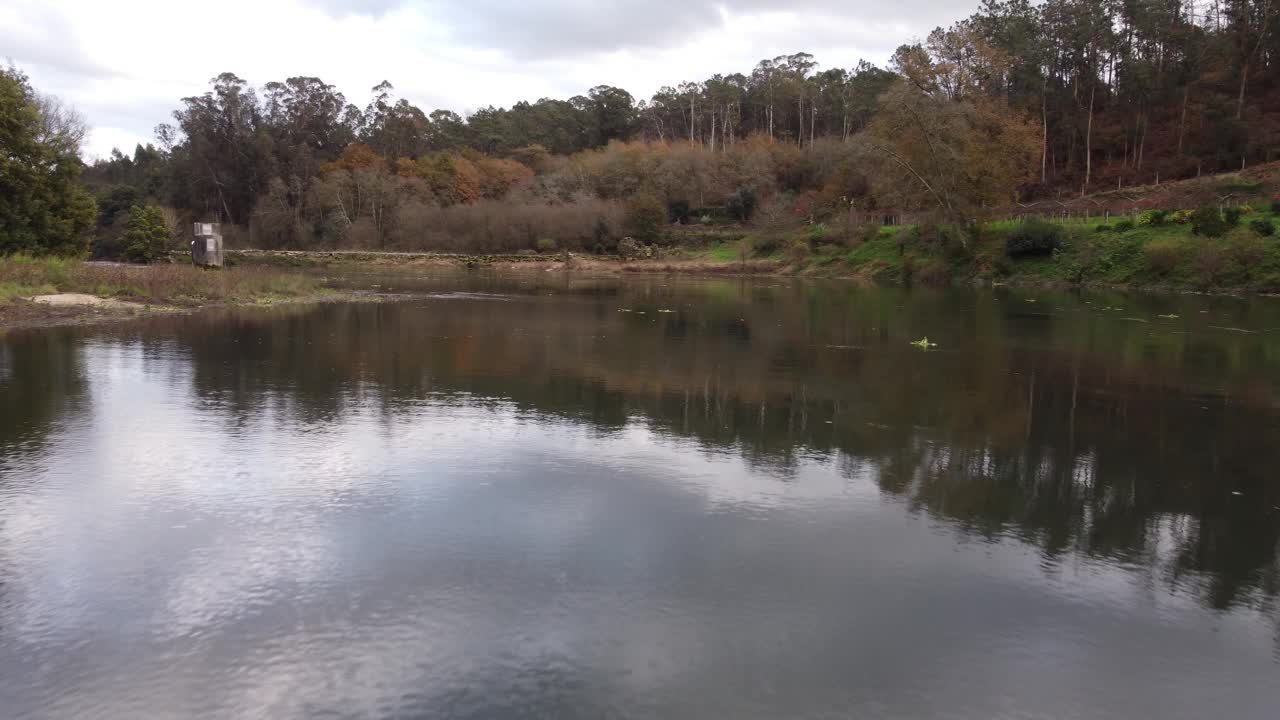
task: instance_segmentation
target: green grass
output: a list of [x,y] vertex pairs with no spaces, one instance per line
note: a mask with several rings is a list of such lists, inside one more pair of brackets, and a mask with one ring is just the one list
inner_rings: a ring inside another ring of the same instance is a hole
[[[1005,242],[1019,221],[1000,221],[985,225],[979,239],[961,252],[944,253],[938,249],[915,244],[911,227],[885,227],[872,239],[846,248],[828,236],[823,243],[809,243],[814,249],[808,256],[798,258],[782,249],[769,256],[795,271],[838,276],[860,276],[892,281],[940,275],[957,280],[1067,284],[1078,283],[1140,287],[1202,289],[1280,290],[1280,235],[1259,238],[1249,227],[1250,220],[1270,219],[1280,226],[1280,220],[1264,206],[1243,217],[1224,237],[1211,239],[1192,235],[1190,225],[1171,223],[1158,226],[1137,225],[1124,233],[1113,229],[1122,218],[1113,220],[1105,232],[1096,232],[1099,221],[1063,221],[1061,247],[1052,255],[1015,259],[1005,258]],[[723,243],[698,252],[697,260],[725,263],[741,260],[741,243]],[[814,237],[811,227],[791,231],[778,247],[785,248]],[[755,252],[749,257],[762,260],[766,257]]]
[[699,259],[711,262],[731,262],[741,259],[741,250],[742,244],[745,240],[740,241],[719,243],[708,248],[700,254]]
[[203,270],[185,265],[128,266],[90,264],[63,258],[35,258],[23,255],[0,257],[0,302],[13,302],[29,296],[59,292],[92,294],[97,296],[159,304],[188,305],[223,302],[261,302],[315,295],[326,292],[319,277],[260,268],[231,268],[220,271]]

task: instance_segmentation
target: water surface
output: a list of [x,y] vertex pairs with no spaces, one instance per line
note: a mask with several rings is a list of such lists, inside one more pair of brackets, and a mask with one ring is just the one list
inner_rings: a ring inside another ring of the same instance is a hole
[[111,325],[12,332],[0,337],[0,712],[7,717],[908,718],[1274,718],[1280,705],[1280,480],[1280,411],[1280,300],[1016,291],[909,291],[801,281],[577,278],[534,274],[376,278],[404,301],[219,311]]

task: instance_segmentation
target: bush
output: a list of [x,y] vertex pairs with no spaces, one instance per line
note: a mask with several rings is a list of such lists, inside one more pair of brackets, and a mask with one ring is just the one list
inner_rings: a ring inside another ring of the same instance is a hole
[[1157,274],[1164,275],[1173,271],[1178,264],[1183,253],[1183,244],[1173,240],[1157,240],[1143,247],[1144,261],[1147,269]]
[[1198,209],[1193,212],[1190,219],[1193,235],[1215,238],[1219,237],[1226,233],[1228,227],[1217,207],[1207,206]]
[[998,255],[992,259],[992,274],[996,277],[1007,277],[1013,274],[1014,270],[1013,263],[1007,255]]
[[1271,213],[1276,214],[1280,214],[1280,200],[1271,201],[1270,208]]
[[660,237],[666,216],[666,211],[661,202],[654,196],[642,193],[635,195],[628,201],[625,220],[626,225],[631,235],[640,240],[650,242],[655,241]]
[[1266,219],[1255,219],[1249,223],[1250,229],[1257,235],[1263,237],[1269,237],[1275,234],[1275,227],[1273,221]]
[[[966,240],[963,231],[953,225],[938,223],[932,220],[927,220],[912,227],[907,233],[906,237],[910,244],[929,252],[939,252],[946,253],[955,246],[965,246]],[[903,237],[900,230],[899,237]]]
[[1228,251],[1231,259],[1247,272],[1261,262],[1265,254],[1265,249],[1261,240],[1254,237],[1244,236],[1234,238],[1229,245]]
[[1217,282],[1226,266],[1226,260],[1222,251],[1214,245],[1206,244],[1199,248],[1194,259],[1194,264],[1200,283],[1205,286],[1212,286]]
[[645,259],[653,258],[653,249],[641,243],[630,237],[624,237],[619,242],[617,248],[618,253],[624,260]]
[[914,280],[922,284],[932,286],[939,286],[946,285],[950,279],[950,271],[946,263],[936,259],[931,261],[914,273]]
[[1006,241],[1006,255],[1012,258],[1043,256],[1051,255],[1061,244],[1061,226],[1039,220],[1029,220],[1023,222],[1012,231]]
[[807,259],[812,250],[809,242],[802,238],[795,238],[788,240],[785,244],[785,253],[788,261],[795,263],[802,263]]
[[757,206],[757,198],[755,192],[749,188],[743,187],[730,194],[726,200],[725,209],[730,218],[740,223],[749,223]]
[[143,207],[134,206],[130,212],[123,240],[126,258],[130,261],[148,263],[163,257],[167,251],[171,233],[163,214],[159,208],[149,206]]
[[688,224],[690,217],[690,206],[688,202],[684,200],[672,200],[667,202],[667,211],[668,223]]
[[1242,216],[1246,213],[1245,207],[1228,207],[1223,210],[1222,215],[1225,222],[1229,227],[1234,227],[1238,225]]
[[1114,231],[1118,233],[1123,233],[1128,232],[1134,229],[1135,225],[1133,221],[1128,219],[1123,219],[1114,224]]
[[[568,201],[551,202],[541,199],[510,198],[503,200],[482,200],[473,204],[461,204],[444,207],[417,201],[406,202],[389,215],[385,247],[390,250],[425,250],[482,254],[532,250],[538,238],[554,238],[560,248],[577,251],[600,243],[612,252],[626,213],[619,202],[582,196]],[[350,248],[361,247],[356,235],[336,237],[330,244]],[[352,226],[351,230],[360,231],[369,218],[362,218]],[[224,237],[228,232],[228,225],[223,224]]]
[[763,256],[771,255],[778,251],[782,245],[782,240],[780,235],[770,233],[755,236],[751,241],[751,249],[755,254]]
[[846,247],[853,248],[865,243],[873,241],[879,237],[881,226],[875,223],[869,222],[865,223],[859,223],[850,227],[842,239],[842,244]]
[[805,233],[808,241],[811,245],[815,245],[820,244],[828,238],[830,233],[828,226],[824,223],[818,223],[807,226]]
[[1098,233],[1112,232],[1112,227],[1107,224],[1100,224],[1094,227],[1094,232]]
[[608,222],[603,215],[597,218],[592,230],[592,237],[596,247],[607,248],[611,245],[612,233]]
[[1193,215],[1193,211],[1189,210],[1179,210],[1174,212],[1169,216],[1168,221],[1177,224],[1189,224]]
[[1139,216],[1138,225],[1145,226],[1152,226],[1156,227],[1164,225],[1169,216],[1169,212],[1161,209],[1154,209],[1145,211]]
[[555,252],[558,248],[557,242],[551,238],[540,238],[536,241],[535,246],[536,250],[541,253],[548,253]]

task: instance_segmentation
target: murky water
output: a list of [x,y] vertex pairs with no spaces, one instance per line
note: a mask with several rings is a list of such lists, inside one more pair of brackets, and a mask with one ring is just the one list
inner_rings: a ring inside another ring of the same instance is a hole
[[420,294],[400,302],[213,312],[100,327],[13,332],[0,337],[0,710],[4,718],[527,718],[1140,718],[1274,718],[1280,710],[1280,409],[1280,301],[985,291],[910,292],[808,282],[578,279],[535,276],[387,279],[378,284]]

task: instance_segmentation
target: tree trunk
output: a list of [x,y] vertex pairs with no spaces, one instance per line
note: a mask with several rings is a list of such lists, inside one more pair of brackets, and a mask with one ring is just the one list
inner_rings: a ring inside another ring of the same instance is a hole
[[1184,89],[1178,135],[1178,147],[1177,151],[1179,156],[1183,155],[1188,102],[1190,87],[1190,82],[1188,82]]
[[1045,184],[1047,180],[1048,138],[1047,125],[1047,95],[1045,85],[1047,85],[1047,77],[1043,86],[1042,84],[1042,146],[1041,169],[1041,185]]
[[715,107],[713,103],[711,110],[711,115],[709,148],[711,153],[715,153],[716,131],[716,122]]
[[1091,87],[1088,119],[1086,135],[1086,146],[1085,150],[1086,158],[1086,172],[1084,184],[1082,190],[1082,195],[1086,195],[1091,177],[1092,161],[1091,154],[1091,140],[1094,110],[1094,103],[1096,92],[1096,80]]
[[689,132],[689,139],[690,145],[694,145],[696,143],[695,130],[695,99],[694,94],[690,91],[690,109]]
[[801,92],[798,97],[798,116],[797,141],[799,145],[803,146],[804,137],[803,133],[804,125],[803,96],[803,92]]
[[1250,67],[1250,62],[1247,58],[1243,63],[1237,101],[1237,108],[1235,116],[1235,120],[1241,120],[1245,98],[1248,75]]

